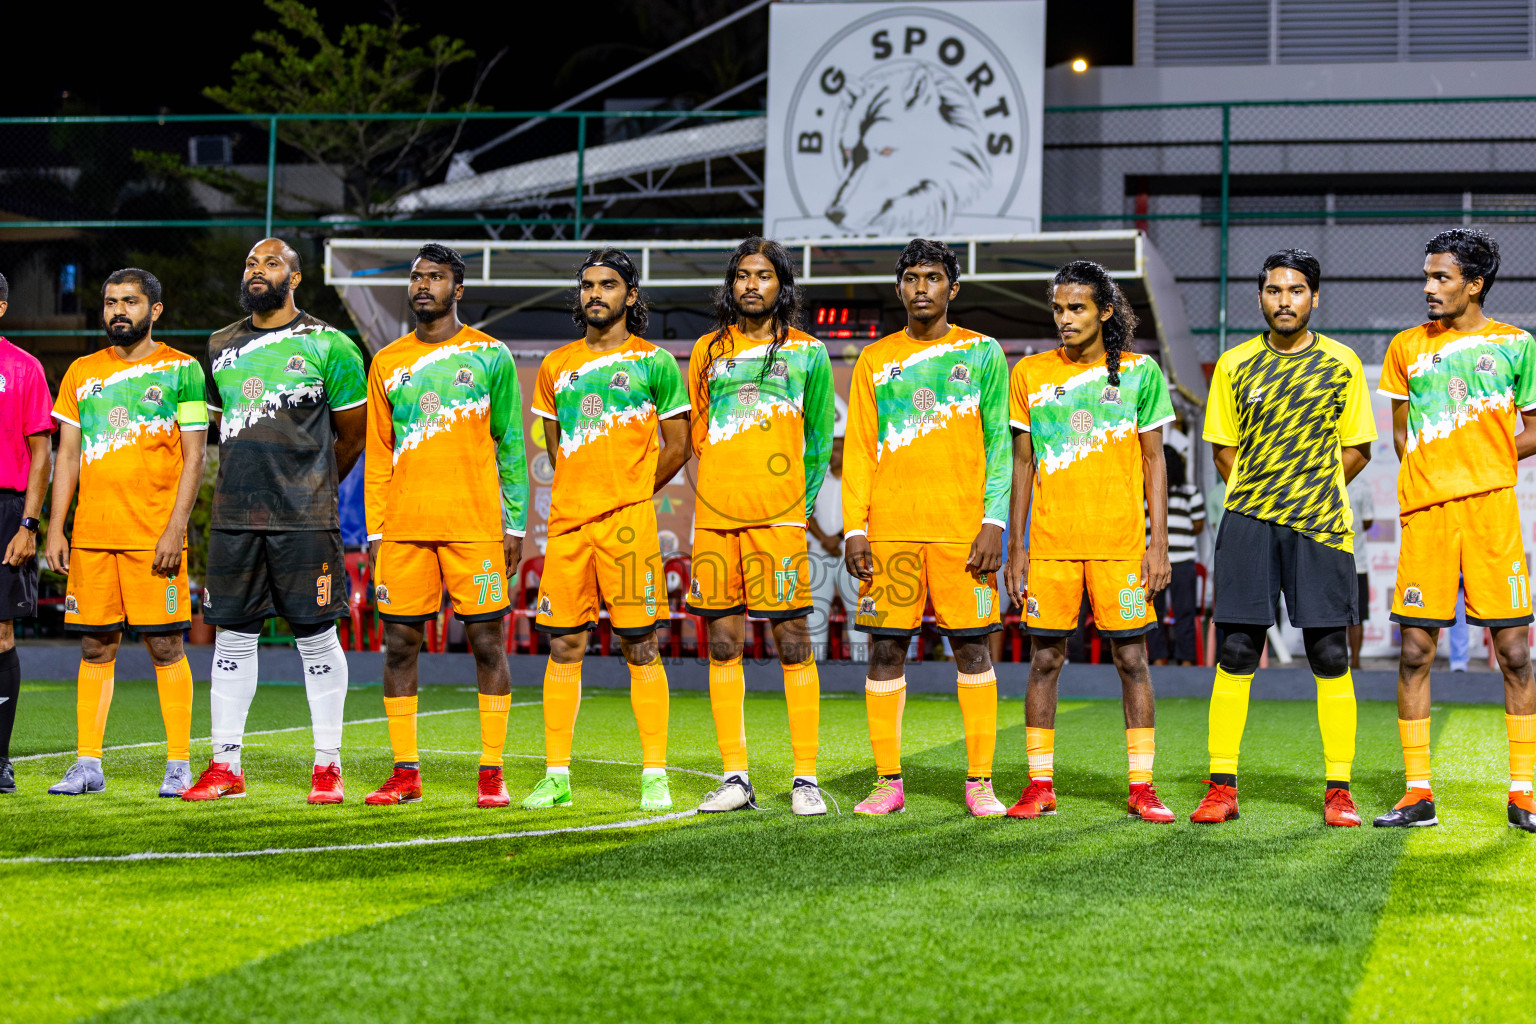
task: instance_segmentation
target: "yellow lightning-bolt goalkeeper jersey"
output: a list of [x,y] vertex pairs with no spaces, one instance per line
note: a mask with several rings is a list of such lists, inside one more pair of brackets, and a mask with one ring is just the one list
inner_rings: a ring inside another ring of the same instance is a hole
[[1359,358],[1348,348],[1318,333],[1313,344],[1296,353],[1278,353],[1262,334],[1224,353],[1213,373],[1203,436],[1213,444],[1238,448],[1225,500],[1225,509],[1288,527],[1331,547],[1352,552],[1352,520],[1342,467],[1342,448],[1374,441],[1377,435],[1367,386]]

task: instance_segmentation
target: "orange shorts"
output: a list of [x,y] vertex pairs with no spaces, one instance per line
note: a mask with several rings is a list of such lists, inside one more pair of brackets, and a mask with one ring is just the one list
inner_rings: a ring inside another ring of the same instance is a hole
[[1075,632],[1079,626],[1082,601],[1086,589],[1096,629],[1101,635],[1113,638],[1131,638],[1150,632],[1157,624],[1157,616],[1140,578],[1141,560],[1040,560],[1031,558],[1029,563],[1024,624],[1028,634],[1044,637],[1065,637]]
[[615,509],[603,517],[547,539],[534,627],[547,634],[562,635],[594,629],[603,603],[607,605],[612,631],[620,636],[641,637],[651,633],[658,620],[669,620],[665,579],[654,506],[648,500]]
[[972,545],[966,542],[926,543],[918,541],[871,541],[874,581],[861,583],[855,628],[872,636],[908,637],[920,630],[926,606],[931,598],[939,631],[953,638],[984,636],[1001,628],[996,574],[986,573],[975,577],[965,569]]
[[1533,621],[1528,567],[1523,546],[1519,510],[1512,487],[1427,507],[1401,516],[1402,534],[1391,619],[1404,625],[1432,628],[1454,625],[1458,583],[1465,587],[1468,624],[1497,628],[1528,624]]
[[691,559],[692,581],[686,603],[686,610],[709,618],[749,613],[759,618],[786,619],[808,616],[812,610],[809,570],[804,526],[780,525],[723,530],[696,528]]
[[112,551],[74,548],[71,552],[65,600],[65,629],[77,632],[116,632],[126,627],[141,632],[156,633],[173,632],[190,627],[190,607],[187,596],[186,551],[182,553],[181,571],[174,579],[152,573],[155,552],[151,550]]
[[505,616],[510,606],[505,581],[505,551],[500,541],[445,542],[384,540],[381,544],[375,569],[375,599],[379,617],[385,621],[418,623],[438,615],[445,584],[457,617],[464,622],[491,621]]

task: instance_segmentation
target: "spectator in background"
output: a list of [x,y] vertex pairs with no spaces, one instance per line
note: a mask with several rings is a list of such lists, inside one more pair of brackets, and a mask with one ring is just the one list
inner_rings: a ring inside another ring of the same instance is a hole
[[[1168,510],[1167,517],[1169,558],[1172,575],[1170,585],[1153,599],[1160,626],[1148,635],[1149,656],[1157,665],[1167,665],[1170,659],[1180,665],[1194,665],[1196,657],[1196,628],[1195,624],[1197,587],[1196,537],[1203,531],[1206,519],[1204,499],[1198,488],[1189,482],[1184,455],[1171,445],[1164,445],[1164,454],[1167,477]],[[1171,651],[1164,629],[1171,601],[1173,616]]]
[[1353,517],[1353,544],[1358,586],[1358,606],[1360,623],[1349,626],[1347,632],[1351,661],[1351,669],[1360,669],[1360,656],[1364,634],[1364,623],[1369,620],[1369,561],[1367,551],[1367,532],[1371,529],[1374,519],[1374,506],[1370,485],[1361,474],[1346,486]]
[[818,660],[827,659],[832,597],[840,596],[846,617],[843,635],[854,661],[867,661],[866,636],[851,629],[858,598],[859,583],[845,569],[843,557],[843,527],[841,482],[846,408],[841,398],[837,396],[832,445],[826,479],[818,494],[815,509],[807,525],[813,610],[808,622],[810,640]]

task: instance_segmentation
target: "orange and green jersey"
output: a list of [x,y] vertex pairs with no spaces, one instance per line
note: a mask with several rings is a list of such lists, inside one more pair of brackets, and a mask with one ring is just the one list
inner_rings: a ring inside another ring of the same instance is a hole
[[424,343],[413,332],[393,342],[375,356],[369,371],[365,496],[369,540],[459,542],[500,540],[506,532],[521,536],[525,531],[528,496],[520,390],[512,356],[500,341],[467,326],[442,343]]
[[1010,375],[1009,400],[1011,426],[1030,434],[1036,466],[1030,509],[1028,548],[1031,558],[1051,560],[1136,560],[1144,554],[1145,526],[1144,476],[1140,436],[1175,419],[1166,381],[1158,362],[1142,354],[1121,353],[1117,386],[1110,384],[1104,356],[1089,365],[1071,361],[1061,347],[1020,360]]
[[830,364],[823,342],[794,329],[781,345],[747,339],[735,327],[712,352],[713,332],[698,339],[690,359],[687,384],[692,408],[692,445],[699,458],[695,526],[723,530],[772,525],[804,525],[812,511],[828,465],[835,412]]
[[1377,433],[1361,362],[1352,350],[1318,333],[1312,344],[1297,352],[1278,352],[1262,334],[1222,354],[1212,376],[1203,436],[1210,443],[1238,449],[1227,485],[1225,509],[1286,527],[1328,546],[1352,553],[1352,516],[1343,472],[1342,448],[1375,441]]
[[865,347],[853,371],[845,436],[843,484],[844,531],[846,535],[867,534],[871,541],[971,542],[984,522],[1005,527],[1011,481],[1006,360],[996,340],[953,325],[940,340],[916,341],[902,330]]
[[1515,485],[1517,473],[1515,430],[1521,412],[1536,408],[1536,343],[1529,332],[1492,320],[1476,332],[1452,331],[1435,321],[1406,330],[1394,337],[1385,358],[1378,391],[1389,398],[1408,402],[1407,438],[1398,477],[1399,506],[1402,513]]
[[81,548],[120,550],[154,550],[172,515],[184,463],[180,431],[205,431],[208,425],[204,373],[196,358],[159,343],[146,358],[131,362],[121,359],[114,345],[73,361],[63,377],[52,415],[81,430],[79,489],[72,544]]
[[633,335],[621,347],[601,353],[590,350],[583,338],[554,351],[544,358],[538,377],[532,412],[559,425],[559,444],[552,490],[548,529],[550,536],[566,533],[617,509],[651,499],[655,489],[659,421],[689,413],[688,397],[675,359],[669,352]]

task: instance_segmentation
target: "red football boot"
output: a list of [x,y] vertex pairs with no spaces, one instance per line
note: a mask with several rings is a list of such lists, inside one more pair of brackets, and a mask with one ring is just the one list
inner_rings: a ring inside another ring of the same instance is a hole
[[395,767],[390,778],[376,790],[365,798],[365,805],[391,805],[420,802],[422,798],[422,787],[419,769]]
[[1131,784],[1128,801],[1128,814],[1152,823],[1172,823],[1176,817],[1159,799],[1152,783]]
[[1018,800],[1006,813],[1009,817],[1030,819],[1045,815],[1055,815],[1057,805],[1052,778],[1031,779]]
[[1361,825],[1362,821],[1348,790],[1340,788],[1328,788],[1325,793],[1325,824],[1330,826],[1347,827],[1355,827]]
[[510,797],[504,783],[502,768],[481,766],[478,776],[478,794],[477,806],[483,808],[492,808],[509,807]]
[[1190,815],[1190,821],[1198,823],[1219,823],[1240,818],[1236,787],[1224,785],[1207,780],[1210,788],[1195,811]]
[[243,771],[239,773],[231,772],[227,764],[211,762],[209,766],[200,776],[196,783],[182,792],[180,798],[190,801],[206,801],[224,798],[235,798],[244,797],[246,793]]
[[341,804],[344,797],[341,769],[337,763],[322,767],[314,766],[312,774],[312,789],[308,797],[308,804]]

